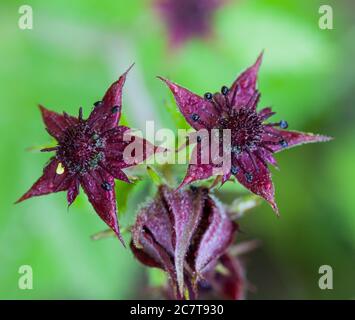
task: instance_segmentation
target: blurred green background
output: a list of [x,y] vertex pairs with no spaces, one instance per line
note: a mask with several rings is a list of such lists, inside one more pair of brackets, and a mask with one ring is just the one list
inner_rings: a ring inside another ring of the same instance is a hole
[[[89,236],[106,228],[96,215],[83,192],[68,212],[64,193],[31,199],[18,205],[13,204],[40,175],[49,155],[25,149],[34,146],[41,146],[52,142],[44,129],[36,104],[41,103],[51,109],[76,114],[79,106],[83,106],[87,116],[93,102],[99,100],[106,89],[133,61],[137,63],[128,78],[124,93],[124,121],[133,127],[144,129],[145,121],[155,119],[157,127],[165,126],[175,129],[180,126],[181,120],[173,109],[169,92],[154,76],[166,76],[196,92],[216,91],[224,84],[230,84],[241,71],[253,63],[261,50],[266,49],[258,86],[263,94],[260,106],[272,105],[277,114],[275,118],[288,120],[291,129],[321,133],[333,136],[335,140],[327,144],[309,145],[283,152],[277,156],[281,171],[273,171],[277,200],[281,214],[279,220],[265,202],[241,221],[243,234],[240,238],[261,240],[263,246],[246,256],[248,278],[253,290],[247,294],[249,299],[355,299],[355,214],[354,209],[355,153],[354,142],[355,34],[354,1],[325,1],[334,9],[334,30],[321,30],[318,26],[320,1],[313,0],[249,0],[231,1],[218,11],[213,22],[214,35],[209,41],[193,40],[176,52],[167,49],[167,33],[148,0],[60,1],[29,0],[25,2],[2,0],[0,6],[0,80],[1,104],[0,127],[1,144],[0,167],[0,299],[106,299],[149,298],[149,292],[144,290],[147,280],[145,270],[115,238],[92,241]],[[123,183],[118,184],[118,197],[122,227],[133,223],[138,204],[152,192],[151,181],[146,181],[129,188]],[[18,290],[18,270],[21,265],[31,265],[34,273],[34,290]],[[334,273],[334,290],[320,290],[318,286],[318,268],[325,264],[332,266]],[[24,4],[33,6],[34,30],[18,29],[19,7]],[[233,185],[223,186],[220,196],[230,201],[246,190]]]

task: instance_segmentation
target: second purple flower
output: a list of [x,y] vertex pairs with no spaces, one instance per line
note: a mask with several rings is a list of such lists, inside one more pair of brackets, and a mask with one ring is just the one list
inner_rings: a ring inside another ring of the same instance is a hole
[[[231,135],[229,150],[231,162],[227,172],[223,173],[222,183],[226,182],[231,176],[235,176],[239,182],[252,192],[262,197],[270,203],[274,210],[279,212],[274,199],[274,189],[268,164],[278,166],[273,154],[298,145],[309,143],[329,141],[330,137],[295,131],[287,131],[288,123],[283,120],[275,122],[265,122],[275,114],[269,106],[257,112],[257,106],[261,95],[257,89],[257,77],[262,58],[262,53],[255,63],[237,78],[230,87],[223,86],[220,92],[213,94],[208,92],[200,96],[166,79],[160,78],[168,85],[174,96],[177,104],[181,112],[189,124],[196,130],[204,129],[211,133],[213,129],[219,131],[229,130]],[[197,163],[190,164],[185,178],[180,186],[191,183],[197,180],[206,179],[214,175],[215,166],[212,162],[204,164],[201,160],[200,151],[205,141],[197,140],[197,145],[194,152],[197,153]],[[210,133],[211,141],[214,135]]]

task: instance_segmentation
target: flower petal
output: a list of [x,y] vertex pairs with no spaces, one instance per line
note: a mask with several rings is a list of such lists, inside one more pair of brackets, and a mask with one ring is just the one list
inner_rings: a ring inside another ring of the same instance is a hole
[[167,187],[161,186],[158,193],[154,200],[150,203],[148,207],[142,209],[138,215],[136,223],[133,230],[133,239],[136,243],[136,246],[139,246],[139,240],[141,229],[149,230],[149,232],[153,237],[155,242],[157,242],[160,246],[164,247],[167,252],[172,256],[174,255],[174,242],[173,238],[174,228],[174,219],[168,209],[166,205],[166,200],[161,193]]
[[122,90],[125,83],[127,74],[133,66],[133,64],[117,81],[112,84],[105,94],[101,102],[97,104],[87,120],[92,129],[102,132],[109,130],[115,127],[118,123],[120,119],[121,114],[122,102]]
[[122,169],[128,167],[124,160],[124,151],[127,146],[129,142],[123,139],[124,134],[130,130],[128,127],[119,126],[107,131],[106,131],[104,136],[106,140],[105,145],[105,149],[104,151],[105,155],[104,160],[100,161],[100,166],[108,172],[115,178],[123,181],[130,182],[128,178]]
[[268,163],[272,165],[273,166],[278,169],[278,165],[276,160],[274,157],[272,151],[271,153],[271,149],[269,150],[268,150],[264,148],[259,148],[254,154],[258,157],[264,161],[265,161],[265,164]]
[[270,107],[265,107],[267,108],[264,108],[258,112],[258,114],[259,118],[263,121],[269,118],[275,114]]
[[187,190],[183,192],[179,191],[173,191],[165,187],[161,189],[174,219],[175,241],[175,251],[174,253],[176,274],[179,292],[181,296],[183,296],[184,288],[184,271],[185,267],[184,263],[187,253],[192,241],[191,241],[197,227],[202,217],[206,195],[206,189],[201,189]]
[[42,116],[44,122],[48,133],[58,141],[59,141],[63,134],[68,128],[69,127],[78,122],[79,121],[75,118],[67,115],[65,116],[49,110],[44,107],[40,104],[39,106]]
[[180,185],[179,185],[178,189],[180,189],[186,185],[187,185],[195,181],[200,180],[206,179],[212,176],[213,174],[213,167],[212,165],[202,164],[199,165],[191,164],[188,166],[188,170],[186,175],[184,179]]
[[226,254],[221,257],[220,262],[227,272],[226,274],[215,271],[215,278],[213,282],[215,290],[219,293],[218,295],[230,300],[241,300],[245,298],[246,281],[244,269],[238,259]]
[[101,169],[99,169],[83,175],[80,179],[83,189],[87,195],[90,202],[93,206],[95,210],[102,220],[115,232],[119,239],[124,246],[124,241],[120,233],[117,215],[116,200],[115,189],[115,185],[114,178],[105,171]]
[[[165,268],[169,263],[164,262],[168,260],[171,262],[169,254],[173,255],[174,249],[173,250],[172,235],[173,227],[170,220],[169,215],[158,194],[155,201],[152,202],[147,208],[143,208],[138,215],[135,223],[132,229],[132,241],[135,248],[139,249],[143,249],[149,259],[147,258],[142,263],[148,262],[148,264],[158,266],[168,272],[170,267]],[[167,253],[169,259],[161,258],[161,250]],[[174,268],[173,266],[171,275],[175,274]]]
[[212,128],[217,121],[219,115],[216,109],[211,102],[172,82],[168,80],[161,77],[157,77],[166,83],[172,92],[175,98],[177,104],[181,112],[187,121],[191,126],[197,130],[205,128]]
[[107,171],[108,172],[116,179],[123,181],[127,183],[131,183],[131,182],[125,172],[120,168],[111,166]]
[[222,205],[209,199],[206,207],[211,207],[212,211],[209,217],[209,225],[202,238],[197,253],[195,263],[195,269],[198,275],[210,270],[208,269],[214,266],[217,260],[227,249],[234,239],[234,235],[236,230],[236,224],[229,219]]
[[264,162],[260,159],[252,154],[253,153],[248,154],[244,151],[238,158],[236,163],[234,159],[234,166],[238,168],[238,171],[235,175],[238,181],[248,189],[254,193],[264,198],[272,207],[274,211],[278,214],[278,209],[274,199],[274,187],[271,178],[271,174],[268,168]]
[[70,206],[75,200],[79,193],[79,187],[80,187],[78,179],[73,179],[68,189],[67,197],[68,205]]
[[[332,140],[333,138],[327,136],[310,133],[307,133],[295,131],[280,130],[275,128],[268,128],[272,135],[265,134],[263,138],[265,145],[269,148],[274,152],[278,152],[287,149],[304,144],[310,143],[325,142]],[[271,143],[265,143],[265,141],[269,141]],[[286,143],[279,143],[283,141]]]
[[147,266],[163,269],[168,274],[172,289],[173,289],[173,295],[179,299],[183,298],[177,291],[177,284],[174,266],[170,257],[168,253],[155,241],[153,237],[150,233],[146,232],[142,229],[136,229],[136,228],[132,230],[132,236],[133,238],[131,242],[130,247],[135,257],[143,264]]
[[120,168],[120,169],[134,166],[144,161],[155,153],[166,151],[165,149],[155,146],[148,141],[140,137],[134,135],[129,128],[123,126],[119,126],[106,132],[105,133],[106,140],[105,159],[104,163],[109,172],[113,168]]
[[191,156],[190,163],[188,167],[187,173],[184,179],[180,185],[179,185],[178,189],[180,189],[184,186],[189,184],[195,181],[200,180],[206,179],[212,176],[214,172],[213,171],[214,167],[211,163],[211,159],[210,158],[210,163],[206,164],[201,162],[201,143],[199,143],[194,149]]
[[254,65],[253,65],[241,74],[235,81],[232,85],[229,91],[228,96],[231,105],[235,108],[246,107],[249,103],[251,108],[255,108],[257,104],[250,104],[251,98],[256,97],[257,91],[256,87],[258,72],[262,61],[263,53],[261,53],[256,61]]
[[[174,254],[174,244],[173,235],[174,231],[173,222],[173,218],[170,214],[167,209],[165,200],[159,191],[154,200],[146,207],[141,210],[132,229],[132,237],[131,248],[136,258],[142,263],[148,266],[161,268],[167,272],[173,288],[174,296],[180,296],[177,292],[177,284],[175,268],[171,258]],[[164,187],[160,187],[161,191]]]
[[130,128],[123,126],[118,126],[114,128],[105,132],[103,136],[104,136],[105,140],[105,155],[110,158],[113,158],[115,161],[120,163],[123,162],[123,152],[124,150],[130,142],[129,138],[131,137],[126,135],[130,130]]
[[[136,246],[135,242],[131,240],[130,247],[134,255],[140,262],[146,266],[150,267],[159,268],[163,270],[167,270],[165,268],[164,261],[167,261],[166,265],[172,265],[171,270],[175,270],[170,260],[168,255],[161,253],[163,250],[157,246],[155,249],[154,242],[149,235],[144,233],[139,236],[144,238],[140,240],[139,246]],[[168,258],[164,259],[165,255]]]
[[104,136],[108,142],[115,143],[119,143],[123,141],[124,141],[124,135],[128,133],[131,129],[129,127],[123,126],[120,125],[120,126],[115,127],[110,130],[106,131],[104,134]]
[[73,177],[69,175],[66,170],[61,174],[57,174],[56,170],[57,170],[59,163],[58,159],[52,159],[46,167],[44,168],[42,177],[37,180],[33,185],[16,203],[18,203],[32,197],[44,195],[48,194],[67,190],[72,183]]

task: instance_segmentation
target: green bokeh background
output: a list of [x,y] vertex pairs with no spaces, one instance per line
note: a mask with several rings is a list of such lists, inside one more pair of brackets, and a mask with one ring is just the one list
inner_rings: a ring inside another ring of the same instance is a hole
[[[355,214],[354,210],[355,152],[354,144],[355,30],[353,1],[325,1],[334,9],[334,30],[321,30],[318,26],[320,1],[313,0],[248,0],[232,1],[217,12],[214,23],[214,36],[208,41],[192,40],[176,53],[168,49],[166,32],[148,0],[60,1],[29,0],[25,2],[2,0],[0,6],[0,80],[1,104],[0,127],[1,144],[0,167],[0,299],[109,299],[150,298],[149,291],[143,289],[147,281],[146,271],[114,237],[93,242],[89,236],[106,228],[95,214],[83,192],[68,212],[63,193],[33,199],[18,205],[13,204],[40,175],[49,155],[25,150],[32,146],[41,146],[52,142],[45,131],[36,104],[41,103],[54,110],[76,114],[79,106],[83,106],[87,116],[93,102],[99,100],[107,87],[133,62],[137,64],[129,75],[124,92],[124,121],[133,127],[144,129],[145,120],[156,120],[156,127],[181,127],[181,120],[171,108],[171,96],[162,83],[155,79],[156,75],[166,76],[198,93],[218,90],[222,85],[231,83],[239,72],[254,62],[261,50],[266,49],[258,86],[262,93],[261,106],[272,105],[277,114],[276,119],[287,119],[292,129],[321,133],[333,136],[335,140],[327,144],[309,145],[282,153],[277,156],[281,171],[273,171],[277,200],[281,214],[279,220],[265,202],[241,221],[243,234],[240,238],[261,240],[263,246],[244,257],[251,289],[249,299],[340,299],[355,299]],[[138,206],[152,191],[151,182],[145,181],[129,189],[123,182],[119,184],[118,200],[121,211],[121,224],[125,227],[132,223]],[[34,273],[34,290],[18,290],[18,270],[21,265],[31,265]],[[334,290],[320,290],[318,286],[318,268],[325,264],[332,266],[334,274]],[[19,7],[24,4],[32,5],[34,17],[34,30],[18,29]],[[232,184],[221,188],[220,196],[230,201],[245,190]]]

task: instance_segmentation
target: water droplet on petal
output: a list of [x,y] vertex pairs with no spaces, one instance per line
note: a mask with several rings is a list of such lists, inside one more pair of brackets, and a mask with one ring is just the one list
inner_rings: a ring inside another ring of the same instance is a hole
[[101,187],[106,191],[111,191],[112,189],[112,188],[111,184],[105,181],[101,184]]
[[285,140],[280,140],[279,143],[282,147],[286,148],[288,145],[287,141]]
[[200,119],[199,115],[194,113],[193,115],[192,113],[191,119],[195,122],[199,120]]
[[120,109],[120,106],[116,105],[118,106],[114,106],[111,111],[112,111],[113,114],[118,113]]
[[253,175],[250,173],[245,173],[245,177],[248,183],[251,183],[253,180]]
[[229,90],[230,89],[226,86],[223,86],[221,89],[221,93],[226,96],[228,94]]
[[65,170],[61,162],[59,162],[57,167],[56,170],[56,174],[61,175],[65,172]]
[[213,96],[212,93],[208,92],[207,94],[206,92],[204,96],[206,100],[212,100]]
[[283,129],[287,129],[288,127],[288,122],[284,120],[281,120],[279,124],[280,128]]
[[236,166],[232,166],[231,169],[231,173],[234,175],[238,173],[239,172],[239,168]]

